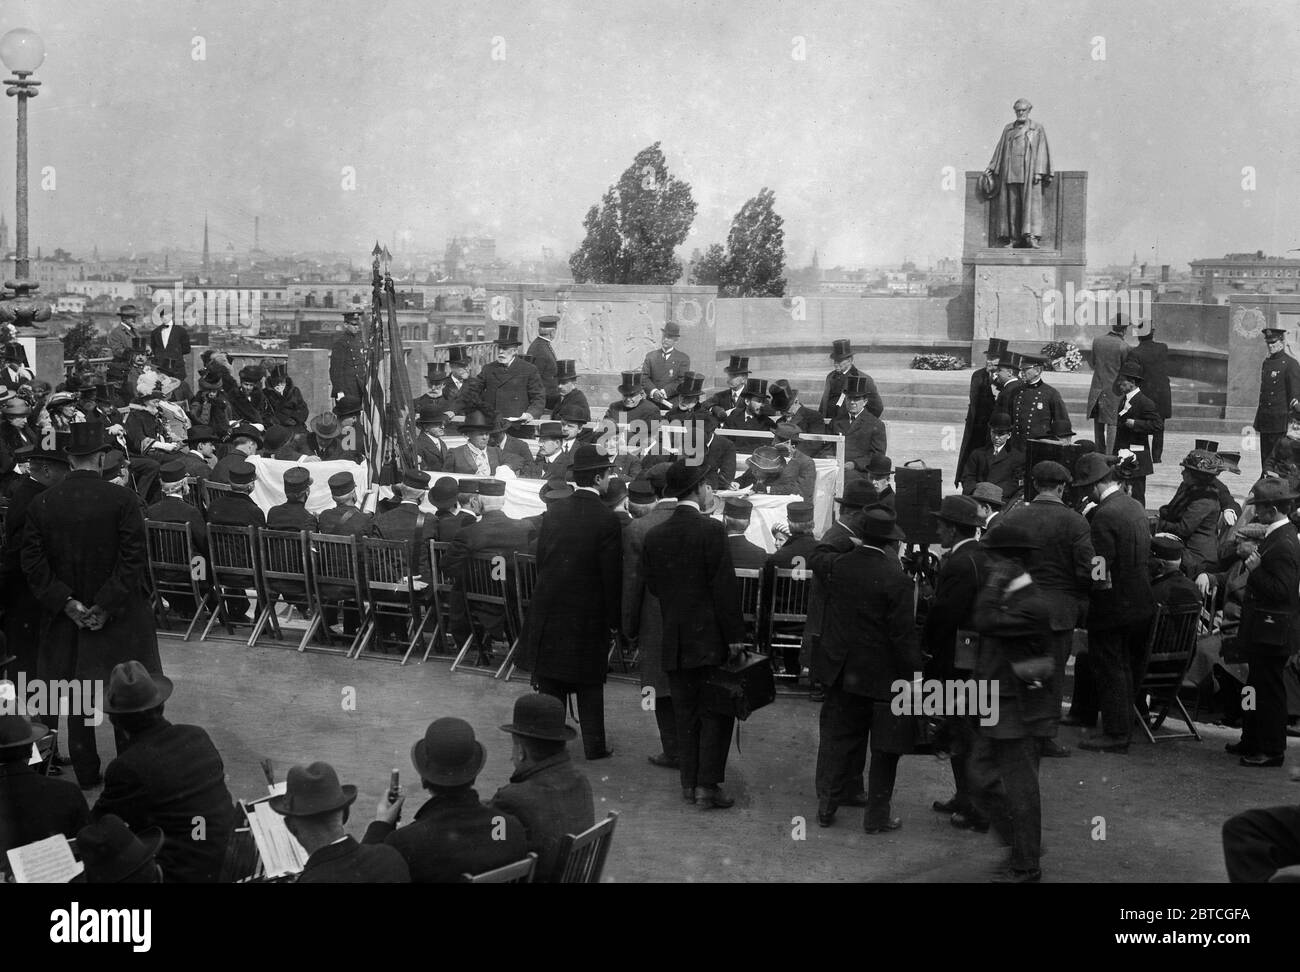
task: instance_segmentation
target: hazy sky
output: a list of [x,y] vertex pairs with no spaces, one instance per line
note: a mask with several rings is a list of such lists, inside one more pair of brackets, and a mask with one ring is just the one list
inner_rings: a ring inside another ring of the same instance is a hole
[[[250,247],[253,215],[261,215],[262,246],[276,250],[355,250],[362,261],[377,236],[395,252],[438,249],[452,233],[492,233],[507,257],[535,256],[544,244],[566,256],[581,236],[581,218],[642,147],[661,140],[672,171],[691,183],[700,209],[688,248],[724,239],[732,214],[765,184],[785,219],[790,262],[802,265],[817,246],[823,267],[961,256],[962,191],[942,189],[943,169],[983,169],[1016,96],[1027,96],[1048,132],[1055,167],[1089,171],[1088,256],[1093,265],[1139,257],[1176,263],[1230,251],[1300,247],[1299,4],[1280,2],[967,2],[924,0],[855,3],[640,0],[455,3],[384,0],[13,0],[0,4],[0,31],[23,25],[40,31],[47,46],[42,95],[31,103],[32,247],[114,251],[200,245],[203,213],[210,212],[213,252]],[[0,136],[0,198],[12,224],[13,140]],[[38,187],[41,167],[55,166],[55,190]],[[356,190],[342,189],[344,166],[356,167]],[[1255,167],[1256,190],[1242,190],[1244,166]],[[5,124],[12,133],[14,101],[5,98]],[[203,38],[206,60],[194,60],[194,37]],[[807,59],[793,58],[802,37]]]

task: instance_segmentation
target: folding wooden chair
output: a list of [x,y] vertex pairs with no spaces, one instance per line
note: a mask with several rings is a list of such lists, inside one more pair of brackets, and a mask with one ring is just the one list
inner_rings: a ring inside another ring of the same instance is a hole
[[[323,615],[314,593],[310,575],[310,556],[307,531],[276,531],[262,529],[258,533],[259,554],[262,578],[272,616],[279,598],[301,609],[307,622],[307,628],[299,644],[300,652],[322,624]],[[262,628],[255,628],[249,644],[254,645],[262,633]],[[283,636],[277,632],[277,641]]]
[[735,568],[734,572],[739,584],[742,613],[746,627],[746,644],[758,651],[762,651],[763,633],[761,629],[764,589],[763,578],[765,571],[761,569]]
[[[347,656],[357,651],[370,622],[370,613],[366,602],[364,573],[362,568],[360,538],[353,535],[335,535],[308,533],[312,565],[311,576],[316,603],[321,611],[322,623],[319,629],[325,636],[326,646],[314,649],[336,654],[341,650],[333,647],[334,634],[324,622],[325,607],[337,609],[341,620],[344,609],[351,608],[357,612],[358,619],[357,630],[348,647],[341,652]],[[298,650],[305,651],[310,638],[305,636]]]
[[798,678],[782,671],[783,665],[778,665],[778,654],[787,647],[801,645],[807,620],[812,574],[807,568],[774,568],[771,573],[770,593],[765,628],[765,642],[770,652],[777,675],[782,678]]
[[431,616],[434,622],[432,634],[428,641],[422,661],[427,662],[430,655],[439,649],[438,654],[443,654],[449,643],[453,653],[457,647],[451,628],[451,601],[457,594],[453,579],[443,571],[441,566],[452,545],[447,542],[429,540],[431,588]]
[[[423,635],[430,611],[423,598],[429,584],[415,574],[417,569],[412,557],[412,544],[403,540],[389,540],[367,537],[361,539],[367,602],[370,606],[368,630],[360,642],[354,656],[359,659],[370,642],[377,635],[381,650],[385,642],[382,618],[404,619],[409,638],[399,664],[404,665]],[[393,658],[382,650],[376,653],[380,657]]]
[[[208,528],[209,542],[209,567],[213,585],[218,597],[222,597],[223,609],[219,612],[232,635],[236,625],[248,625],[257,633],[268,623],[279,634],[279,625],[263,584],[259,567],[256,536],[259,529],[255,526],[235,526],[210,524]],[[229,596],[246,597],[249,589],[254,591],[257,612],[254,620],[232,617],[224,607],[224,598]],[[219,614],[213,613],[200,640],[205,642]]]
[[[516,600],[516,631],[522,633],[524,624],[531,602],[532,593],[535,588],[537,577],[537,563],[535,555],[516,552],[514,556]],[[505,671],[504,680],[509,682],[515,670],[515,666],[512,662]]]
[[[505,556],[490,554],[477,554],[466,558],[464,593],[470,617],[471,630],[451,666],[450,671],[462,671],[502,678],[512,663],[519,641],[518,628],[509,595],[512,581]],[[500,609],[508,647],[505,659],[497,668],[480,665],[464,665],[463,661],[471,646],[477,642],[481,657],[486,651],[473,610],[476,605]]]
[[[1165,605],[1158,606],[1153,620],[1145,654],[1145,672],[1138,687],[1137,697],[1149,696],[1148,711],[1145,715],[1135,701],[1133,708],[1150,742],[1190,738],[1201,738],[1179,696],[1185,677],[1194,657],[1201,606],[1197,604],[1171,611]],[[1187,732],[1155,734],[1175,705],[1187,727]]]
[[213,587],[202,585],[194,575],[195,551],[189,523],[175,523],[145,520],[148,555],[148,568],[156,614],[163,625],[168,628],[167,616],[174,609],[164,596],[192,598],[195,609],[186,629],[184,640],[188,641],[205,609],[212,610]]
[[206,519],[212,502],[216,496],[230,493],[230,488],[228,484],[221,483],[205,480],[196,480],[193,487],[199,509]]
[[557,883],[599,883],[608,854],[619,812],[611,811],[604,820],[578,835],[565,835],[560,847]]
[[465,873],[461,879],[466,883],[495,884],[516,883],[532,883],[534,876],[538,855],[534,852],[529,852],[523,860],[476,875]]

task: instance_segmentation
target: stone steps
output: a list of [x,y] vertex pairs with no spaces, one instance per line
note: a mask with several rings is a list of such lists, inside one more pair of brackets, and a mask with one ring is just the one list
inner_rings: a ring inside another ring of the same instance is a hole
[[[884,418],[887,425],[895,423],[938,423],[962,427],[965,415],[965,403],[959,409],[952,407],[937,408],[927,407],[893,407],[891,397],[884,396],[885,408]],[[1214,416],[1187,415],[1182,409],[1177,409],[1178,414],[1166,421],[1166,431],[1209,436],[1240,435],[1243,426],[1241,422]],[[1092,423],[1082,418],[1082,408],[1070,408],[1071,419],[1077,435],[1091,437]]]

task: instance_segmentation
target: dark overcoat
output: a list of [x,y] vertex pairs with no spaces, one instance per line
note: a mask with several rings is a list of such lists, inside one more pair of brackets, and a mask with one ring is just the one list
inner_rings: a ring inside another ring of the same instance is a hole
[[670,687],[662,662],[663,623],[659,601],[646,587],[641,557],[646,535],[653,528],[665,522],[673,515],[672,504],[665,506],[657,506],[644,516],[634,520],[623,529],[623,559],[622,632],[628,639],[636,639],[639,651],[638,662],[642,685],[652,685],[658,698],[670,697]]

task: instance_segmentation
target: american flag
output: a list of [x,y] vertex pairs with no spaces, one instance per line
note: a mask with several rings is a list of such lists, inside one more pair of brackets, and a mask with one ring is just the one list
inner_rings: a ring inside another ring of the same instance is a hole
[[366,452],[372,482],[390,484],[401,469],[414,467],[414,423],[411,386],[406,370],[396,312],[394,283],[388,273],[380,274],[378,256],[372,266],[372,298],[369,357],[368,402],[365,410]]

